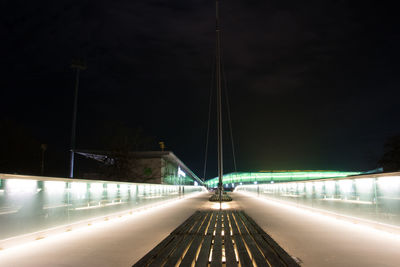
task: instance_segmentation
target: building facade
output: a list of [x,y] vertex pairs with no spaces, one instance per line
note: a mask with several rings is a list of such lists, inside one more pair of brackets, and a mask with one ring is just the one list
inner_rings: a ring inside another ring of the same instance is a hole
[[[134,182],[158,184],[183,185],[202,185],[203,181],[199,178],[171,151],[153,151],[131,152],[123,154],[114,152],[81,150],[76,150],[75,153],[87,160],[95,160],[98,164],[94,167],[88,168],[84,171],[79,171],[81,178],[89,179],[122,180],[128,182]],[[79,169],[79,164],[76,165]]]

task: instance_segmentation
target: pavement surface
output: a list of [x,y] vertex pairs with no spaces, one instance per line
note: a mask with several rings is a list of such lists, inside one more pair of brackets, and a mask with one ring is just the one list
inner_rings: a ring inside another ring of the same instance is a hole
[[343,267],[369,267],[400,266],[400,236],[388,233],[363,226],[332,217],[318,214],[313,212],[254,197],[249,196],[242,193],[233,193],[232,197],[235,201],[232,205],[245,211],[248,215],[252,217],[256,223],[293,257],[301,261],[301,266],[320,267],[340,266]]
[[[197,210],[202,209],[219,208],[219,204],[208,201],[209,194],[205,193],[186,199],[106,222],[29,243],[18,247],[0,251],[0,267],[14,266],[18,267],[33,266],[49,267],[60,266],[65,267],[69,266],[124,267],[131,266],[160,242],[187,218]],[[400,266],[400,236],[376,230],[352,223],[307,211],[239,193],[231,193],[234,201],[225,203],[222,208],[233,209],[242,209],[250,216],[293,257],[299,260],[302,266],[319,267],[342,266],[340,267]]]

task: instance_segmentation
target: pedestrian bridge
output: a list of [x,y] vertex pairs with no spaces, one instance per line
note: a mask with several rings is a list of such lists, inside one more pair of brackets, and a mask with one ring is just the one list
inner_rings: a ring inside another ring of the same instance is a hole
[[214,210],[243,211],[298,263],[303,266],[398,266],[400,246],[400,173],[391,173],[282,183],[247,185],[238,186],[231,195],[234,201],[221,205],[208,201],[210,194],[203,186],[155,185],[9,175],[0,174],[0,266],[132,266],[147,254],[179,226],[196,212],[208,212]]

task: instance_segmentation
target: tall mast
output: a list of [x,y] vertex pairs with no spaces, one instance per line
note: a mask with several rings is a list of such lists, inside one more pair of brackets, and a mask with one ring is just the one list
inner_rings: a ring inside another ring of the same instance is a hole
[[222,181],[223,177],[223,155],[222,132],[222,103],[221,80],[221,33],[220,29],[219,6],[219,0],[216,0],[216,78],[217,100],[217,113],[218,149],[218,178],[219,176],[218,190],[220,205],[221,206],[223,185]]

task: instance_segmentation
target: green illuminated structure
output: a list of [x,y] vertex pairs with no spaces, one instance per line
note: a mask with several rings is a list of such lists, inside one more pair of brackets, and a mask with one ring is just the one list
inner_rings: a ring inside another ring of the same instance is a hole
[[[345,177],[353,175],[358,175],[363,173],[361,172],[354,172],[332,171],[272,171],[268,172],[240,172],[230,173],[223,176],[223,182],[226,186],[233,187],[232,184],[267,183],[295,181],[299,181],[317,179],[330,178]],[[208,187],[216,187],[218,184],[218,177],[205,181],[205,182]]]

